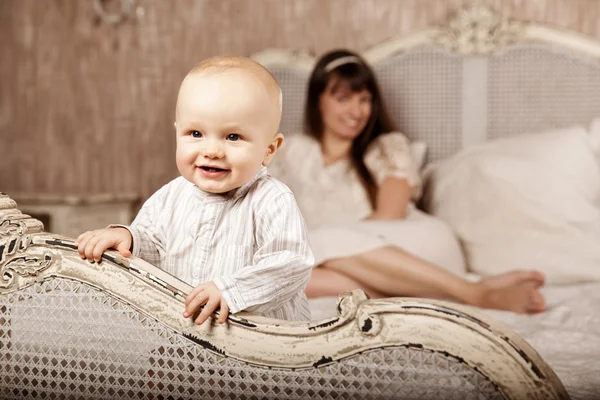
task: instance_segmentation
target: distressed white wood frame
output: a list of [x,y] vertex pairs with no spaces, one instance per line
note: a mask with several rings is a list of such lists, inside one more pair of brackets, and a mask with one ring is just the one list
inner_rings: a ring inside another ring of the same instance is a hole
[[338,315],[327,320],[315,322],[287,322],[242,313],[229,317],[226,325],[210,324],[197,325],[182,316],[185,298],[191,287],[139,258],[124,258],[114,251],[106,252],[100,265],[80,259],[73,239],[43,232],[42,223],[18,211],[15,201],[0,193],[0,296],[20,291],[31,285],[53,279],[64,278],[90,285],[190,339],[198,345],[227,357],[260,366],[294,369],[317,368],[369,350],[401,346],[444,354],[477,371],[493,383],[507,399],[569,399],[568,394],[554,372],[527,343],[512,331],[470,308],[447,302],[409,298],[393,298],[382,300],[369,300],[361,290],[341,296],[338,305]]

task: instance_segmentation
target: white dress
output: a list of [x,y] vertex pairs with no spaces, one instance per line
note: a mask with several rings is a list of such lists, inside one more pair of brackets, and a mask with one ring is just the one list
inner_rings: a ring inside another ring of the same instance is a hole
[[[420,211],[410,204],[408,216],[404,220],[382,221],[363,221],[372,211],[367,195],[355,170],[350,168],[350,160],[343,160],[325,167],[320,145],[314,138],[304,134],[287,135],[268,169],[271,174],[288,185],[294,194],[307,225],[310,244],[315,255],[315,266],[327,261],[356,255],[385,246],[393,245],[457,274],[465,273],[465,264],[459,244],[451,230],[444,222]],[[414,199],[420,195],[421,181],[412,158],[408,139],[402,133],[390,133],[381,136],[372,142],[365,156],[365,163],[379,185],[387,176],[405,178],[414,189]]]

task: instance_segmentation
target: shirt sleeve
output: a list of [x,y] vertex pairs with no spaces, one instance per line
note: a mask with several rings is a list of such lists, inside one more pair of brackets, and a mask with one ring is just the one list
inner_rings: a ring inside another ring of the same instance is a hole
[[409,141],[403,134],[396,132],[380,135],[371,145],[367,151],[365,157],[365,164],[376,180],[377,184],[381,184],[387,177],[394,177],[407,180],[408,184],[414,189],[413,193],[413,197],[418,197],[420,193],[422,184],[418,172],[416,164],[413,158]]
[[165,254],[165,240],[159,222],[159,210],[161,209],[164,197],[165,186],[151,196],[144,204],[130,226],[120,225],[110,225],[113,226],[120,226],[129,230],[132,236],[133,242],[132,255],[139,257],[148,262],[158,267],[162,266]]
[[253,264],[245,267],[230,275],[213,279],[228,305],[232,313],[244,310],[257,313],[264,313],[277,309],[297,295],[304,292],[309,279],[314,262],[314,256],[309,246],[305,224],[292,193],[288,192],[279,195],[262,207],[257,214],[255,231],[258,247],[253,259]]

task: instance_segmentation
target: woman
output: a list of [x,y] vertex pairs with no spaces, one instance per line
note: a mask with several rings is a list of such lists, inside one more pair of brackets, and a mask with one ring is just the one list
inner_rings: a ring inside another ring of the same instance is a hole
[[[536,313],[544,310],[544,299],[538,289],[544,284],[544,275],[535,271],[516,271],[472,283],[449,271],[459,272],[463,270],[459,246],[449,230],[442,222],[415,209],[411,200],[419,194],[420,182],[406,137],[394,131],[394,126],[386,111],[372,69],[357,55],[344,49],[325,54],[317,63],[310,78],[306,106],[306,134],[288,135],[269,171],[289,186],[294,192],[309,229],[309,236],[317,262],[307,289],[308,297],[334,296],[344,291],[360,288],[373,298],[391,296],[409,296],[451,299],[480,307],[509,310],[520,313]],[[410,226],[442,231],[446,236],[443,254],[451,253],[460,265],[438,267],[431,251],[423,251],[423,240],[412,240]],[[420,244],[421,257],[414,255]]]

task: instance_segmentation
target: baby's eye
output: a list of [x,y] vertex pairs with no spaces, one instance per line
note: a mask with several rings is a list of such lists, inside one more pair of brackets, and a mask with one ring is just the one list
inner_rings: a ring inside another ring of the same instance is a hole
[[193,138],[201,138],[202,136],[202,135],[199,131],[193,130],[195,131],[191,131],[190,134]]
[[240,135],[238,134],[230,134],[227,136],[227,140],[234,141],[236,141],[240,139]]

